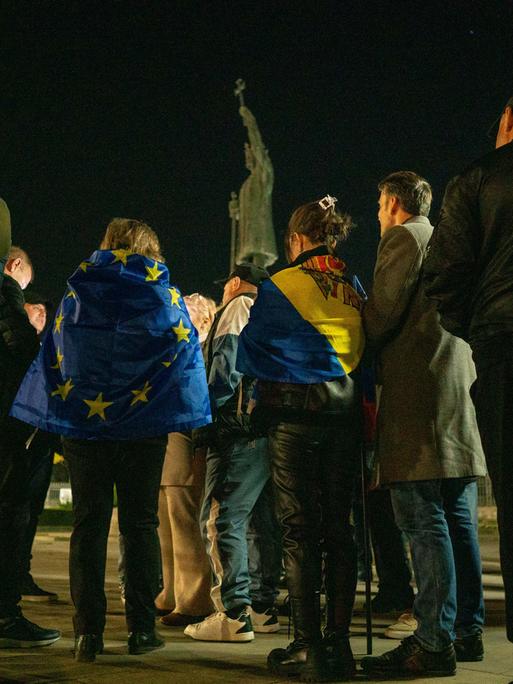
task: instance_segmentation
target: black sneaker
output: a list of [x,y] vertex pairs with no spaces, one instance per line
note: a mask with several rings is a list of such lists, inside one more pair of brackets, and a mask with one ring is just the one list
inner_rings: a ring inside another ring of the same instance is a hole
[[31,622],[21,615],[19,615],[7,621],[2,620],[3,625],[0,622],[0,648],[25,648],[51,645],[61,637],[59,630],[45,629]]
[[400,677],[453,676],[456,672],[456,657],[452,643],[442,651],[432,652],[425,650],[415,636],[410,636],[402,641],[400,646],[377,657],[364,657],[361,662],[362,670],[370,677],[390,679]]
[[469,636],[457,638],[454,643],[454,647],[456,655],[456,660],[459,662],[475,662],[482,661],[484,657],[484,649],[481,632]]
[[58,596],[55,592],[46,591],[37,585],[30,575],[23,583],[20,591],[23,601],[36,602],[55,602],[58,600]]
[[140,655],[165,647],[165,642],[160,637],[155,630],[153,630],[148,632],[136,631],[130,633],[128,639],[128,652],[132,655]]

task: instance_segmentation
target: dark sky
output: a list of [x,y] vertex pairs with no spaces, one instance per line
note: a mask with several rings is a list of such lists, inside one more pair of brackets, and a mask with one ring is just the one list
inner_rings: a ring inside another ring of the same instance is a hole
[[275,168],[274,215],[278,241],[294,207],[330,192],[358,224],[344,251],[350,266],[369,285],[377,242],[376,184],[386,173],[403,168],[417,171],[432,182],[436,196],[431,218],[435,219],[444,186],[450,176],[492,147],[484,132],[512,93],[513,4],[509,1],[383,2],[285,2],[165,1],[153,2],[2,1],[0,5],[2,106],[0,112],[0,192],[12,210],[14,241],[28,250],[36,266],[36,288],[60,297],[69,273],[96,248],[109,219],[115,215],[144,219],[158,231],[173,279],[185,293],[197,290],[215,293],[210,281],[226,273],[229,259],[229,221],[226,208],[231,190],[238,190],[245,177],[243,146],[245,137],[233,91],[235,78],[243,77],[247,84],[246,102],[256,116]]

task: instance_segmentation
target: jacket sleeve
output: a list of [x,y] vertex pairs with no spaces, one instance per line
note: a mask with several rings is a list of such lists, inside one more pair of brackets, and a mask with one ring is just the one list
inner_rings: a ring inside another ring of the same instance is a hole
[[474,169],[449,181],[444,198],[439,219],[429,244],[423,271],[424,285],[427,296],[436,301],[442,326],[451,333],[468,340],[468,330],[470,319],[470,308],[476,274],[476,263],[481,243],[478,198],[481,175],[479,169]]
[[408,229],[403,226],[396,226],[387,231],[380,242],[371,293],[363,309],[363,322],[368,342],[376,348],[383,346],[397,331],[401,326],[412,298],[418,286],[419,276],[423,258],[423,250]]
[[212,344],[212,360],[208,380],[211,402],[214,409],[218,409],[226,403],[235,393],[241,381],[243,374],[236,370],[236,364],[239,336],[242,330],[248,322],[250,309],[253,302],[249,297],[239,296],[227,306],[219,322]]
[[3,314],[0,320],[0,335],[10,355],[19,363],[28,366],[39,352],[39,343],[36,331],[30,323],[24,308],[24,299],[20,287],[5,275],[3,282],[0,297],[0,304]]

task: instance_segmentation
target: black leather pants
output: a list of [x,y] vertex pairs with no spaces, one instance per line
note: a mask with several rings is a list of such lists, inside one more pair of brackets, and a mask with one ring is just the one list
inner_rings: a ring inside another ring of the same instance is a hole
[[320,638],[319,609],[319,594],[323,578],[327,600],[327,631],[348,635],[356,588],[356,553],[350,521],[350,515],[356,474],[359,466],[360,450],[360,421],[335,416],[329,426],[283,422],[273,425],[268,432],[277,515],[282,529],[284,559],[290,598],[300,600],[303,617],[302,623],[309,626],[310,634],[296,634],[294,637],[314,641]]

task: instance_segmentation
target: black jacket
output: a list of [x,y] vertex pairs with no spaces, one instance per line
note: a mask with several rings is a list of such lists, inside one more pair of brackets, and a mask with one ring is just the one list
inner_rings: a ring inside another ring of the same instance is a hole
[[437,302],[443,328],[475,345],[497,335],[513,334],[513,142],[490,153],[473,164],[460,175],[451,180],[447,187],[439,219],[430,242],[424,266],[425,293]]
[[0,422],[4,422],[7,417],[18,388],[30,364],[37,354],[39,349],[39,343],[36,331],[30,323],[24,309],[24,299],[22,290],[16,281],[5,274],[0,292]]

